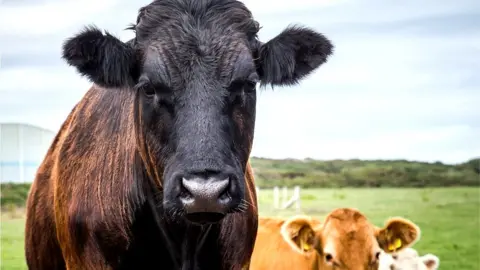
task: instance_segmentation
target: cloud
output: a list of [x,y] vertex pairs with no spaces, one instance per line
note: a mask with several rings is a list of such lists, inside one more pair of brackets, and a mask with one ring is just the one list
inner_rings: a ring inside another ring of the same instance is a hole
[[440,160],[447,163],[455,163],[464,161],[478,155],[480,144],[474,135],[480,133],[480,128],[473,128],[465,126],[450,126],[448,127],[411,129],[400,132],[384,132],[363,136],[354,131],[355,136],[351,136],[347,139],[327,136],[318,136],[307,140],[293,136],[287,137],[277,137],[273,134],[267,139],[263,138],[255,141],[253,155],[281,158],[289,157],[296,158],[309,157],[319,159],[340,159],[351,158],[374,159],[382,158],[391,159],[412,159],[433,162]]
[[[338,25],[349,22],[354,23],[370,23],[374,28],[379,27],[389,22],[403,22],[418,19],[428,19],[432,17],[462,13],[469,13],[479,10],[480,4],[477,0],[442,1],[432,0],[425,0],[420,3],[415,0],[405,0],[401,2],[393,0],[371,0],[357,1],[353,0],[333,1],[313,1],[285,1],[283,7],[275,8],[277,2],[269,1],[263,1],[263,5],[259,3],[260,7],[265,11],[259,16],[269,15],[272,18],[283,16],[291,21],[297,21],[301,22],[305,21],[305,17],[316,18],[316,22],[325,22]],[[256,8],[252,6],[252,11]]]
[[94,0],[65,0],[63,1],[47,1],[37,4],[11,5],[3,6],[0,10],[0,33],[7,35],[26,36],[40,36],[64,30],[78,23],[88,19],[96,15],[100,12],[110,9],[116,1],[114,0],[104,0],[100,1]]
[[47,66],[55,66],[58,68],[63,68],[64,62],[61,58],[61,54],[60,50],[53,52],[49,53],[43,52],[23,52],[14,50],[16,51],[9,53],[4,53],[1,57],[0,67],[4,70],[8,71],[11,69],[29,67],[30,69],[35,68],[41,68]]
[[[480,2],[474,0],[448,1],[425,0],[421,2],[410,0],[399,2],[391,0],[376,0],[350,1],[329,1],[333,3],[318,8],[293,3],[297,8],[292,11],[288,8],[258,14],[257,19],[264,28],[260,32],[260,36],[265,39],[271,39],[273,34],[280,31],[289,24],[299,24],[314,27],[325,34],[333,40],[346,39],[351,41],[352,39],[387,38],[400,40],[406,37],[438,37],[444,40],[469,37],[478,41],[480,17]],[[269,1],[264,1],[265,6]],[[277,18],[283,18],[280,22]]]
[[278,131],[280,126],[282,130],[279,136],[295,134],[302,136],[330,135],[334,137],[340,137],[347,139],[352,136],[352,132],[357,136],[364,134],[373,134],[379,132],[401,132],[406,129],[435,128],[445,126],[468,125],[472,127],[480,127],[480,120],[474,116],[480,115],[480,108],[474,104],[478,101],[469,97],[445,97],[432,100],[427,97],[423,98],[415,98],[405,95],[396,95],[374,97],[355,95],[348,98],[339,96],[335,97],[319,94],[300,94],[293,96],[286,93],[272,93],[266,95],[262,93],[259,97],[258,106],[260,111],[257,115],[258,122],[257,131],[266,132],[273,129]]
[[302,11],[308,9],[317,9],[327,7],[333,5],[338,5],[348,1],[342,0],[338,0],[334,1],[330,0],[298,0],[294,2],[290,0],[263,1],[251,0],[242,0],[246,7],[250,9],[252,13],[255,17],[267,14],[277,14],[280,12],[284,12],[288,10],[288,12]]
[[40,108],[36,107],[32,108],[30,107],[22,106],[19,110],[17,107],[15,111],[10,111],[6,112],[3,108],[0,111],[1,114],[0,119],[0,123],[22,123],[29,124],[41,127],[52,131],[56,133],[63,122],[64,122],[67,115],[71,110],[74,106],[71,106],[59,109]]
[[88,81],[77,73],[74,68],[69,68],[65,67],[61,69],[57,67],[45,67],[41,68],[33,67],[24,67],[20,68],[14,68],[1,70],[0,75],[0,81],[3,81],[0,85],[0,93],[13,91],[22,93],[29,92],[62,92],[75,91],[74,89],[83,89],[91,85]]

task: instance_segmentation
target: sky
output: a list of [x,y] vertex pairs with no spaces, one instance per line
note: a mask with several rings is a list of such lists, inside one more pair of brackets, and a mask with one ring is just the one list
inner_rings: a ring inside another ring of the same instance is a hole
[[[252,156],[278,158],[353,159],[402,159],[432,162],[459,163],[480,155],[480,18],[480,0],[439,0],[298,0],[294,1],[270,0],[244,0],[262,27],[258,36],[265,43],[292,23],[311,27],[327,36],[334,43],[335,51],[329,61],[296,86],[263,90],[258,93],[256,126]],[[0,122],[19,122],[37,125],[56,132],[73,107],[83,96],[91,84],[60,59],[62,42],[88,24],[94,24],[109,31],[125,41],[133,37],[133,33],[123,29],[135,21],[138,9],[150,1],[105,0],[2,0],[0,5]]]

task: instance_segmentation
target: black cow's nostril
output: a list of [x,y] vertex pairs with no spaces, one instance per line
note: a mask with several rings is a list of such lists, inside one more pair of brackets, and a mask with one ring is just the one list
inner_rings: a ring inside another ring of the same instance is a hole
[[218,199],[220,203],[227,204],[231,199],[229,192],[228,192],[230,188],[230,181],[228,181],[228,183],[225,189],[221,192],[219,197]]
[[193,195],[187,187],[183,184],[183,180],[184,178],[181,179],[180,189],[179,198],[181,198],[183,200],[189,200],[193,199]]

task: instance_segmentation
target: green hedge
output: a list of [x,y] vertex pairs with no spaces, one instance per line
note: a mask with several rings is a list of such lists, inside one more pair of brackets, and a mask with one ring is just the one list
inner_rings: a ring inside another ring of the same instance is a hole
[[1,188],[0,193],[1,191],[0,200],[0,204],[2,207],[7,206],[18,206],[20,207],[25,205],[25,202],[30,188],[30,184],[20,184],[8,183],[6,184],[1,184],[0,186]]
[[300,160],[287,159],[283,160],[277,160],[258,158],[252,158],[251,161],[256,178],[256,182],[259,187],[269,188],[275,186],[290,186],[299,185],[304,188],[315,187],[430,187],[453,186],[480,186],[480,158],[473,159],[461,164],[451,165],[438,162],[432,163],[401,160],[337,160],[323,161],[308,159]]

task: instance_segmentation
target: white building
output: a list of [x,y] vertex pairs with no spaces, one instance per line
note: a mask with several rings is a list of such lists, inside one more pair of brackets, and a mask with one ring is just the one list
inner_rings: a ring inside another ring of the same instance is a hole
[[33,181],[37,170],[44,158],[47,151],[55,136],[55,132],[39,127],[22,123],[0,123],[0,183],[15,182],[20,183]]

